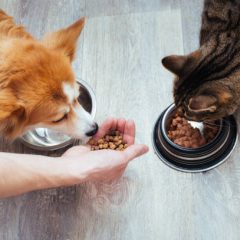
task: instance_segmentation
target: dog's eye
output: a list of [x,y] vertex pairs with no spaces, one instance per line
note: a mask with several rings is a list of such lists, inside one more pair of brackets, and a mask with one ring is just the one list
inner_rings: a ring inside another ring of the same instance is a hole
[[63,116],[64,117],[62,117],[59,119],[52,122],[54,123],[58,123],[62,121],[67,118],[67,114],[68,115],[66,112]]

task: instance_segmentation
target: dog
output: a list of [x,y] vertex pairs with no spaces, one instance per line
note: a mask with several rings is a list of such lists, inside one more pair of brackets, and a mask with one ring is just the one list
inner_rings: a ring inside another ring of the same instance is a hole
[[82,140],[94,135],[98,131],[98,126],[89,113],[85,111],[77,99],[79,95],[79,88],[75,80],[74,73],[71,66],[75,54],[77,41],[83,29],[85,20],[83,17],[68,27],[60,30],[56,32],[47,34],[42,40],[38,41],[26,31],[24,27],[16,25],[12,17],[8,16],[3,10],[0,10],[0,133],[6,138],[12,140],[29,130],[38,127],[44,127],[56,130],[60,132]]

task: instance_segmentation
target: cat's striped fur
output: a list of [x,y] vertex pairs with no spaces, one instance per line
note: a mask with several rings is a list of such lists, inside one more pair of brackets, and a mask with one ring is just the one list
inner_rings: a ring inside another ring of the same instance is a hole
[[167,57],[162,60],[164,66],[177,75],[174,86],[174,96],[175,104],[184,111],[186,116],[190,119],[196,120],[217,119],[233,113],[240,104],[240,0],[205,0],[202,18],[202,25],[200,35],[200,48],[191,54],[184,56],[178,56],[176,55]]

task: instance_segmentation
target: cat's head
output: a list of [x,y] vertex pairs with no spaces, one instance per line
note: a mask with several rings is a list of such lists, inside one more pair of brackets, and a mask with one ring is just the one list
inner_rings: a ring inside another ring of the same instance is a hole
[[232,73],[220,64],[218,59],[205,53],[202,49],[200,49],[190,54],[183,56],[174,55],[163,58],[162,61],[163,65],[170,71],[176,75],[174,83],[174,98],[175,104],[184,114],[187,119],[196,121],[213,120],[219,119],[228,115],[231,115],[236,110],[240,100],[235,96],[234,85],[234,81],[236,77],[235,73]]

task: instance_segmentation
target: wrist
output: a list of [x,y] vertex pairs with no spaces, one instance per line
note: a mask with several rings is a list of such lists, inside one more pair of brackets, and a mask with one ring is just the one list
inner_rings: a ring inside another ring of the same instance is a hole
[[[27,192],[37,190],[62,186],[73,185],[84,181],[84,175],[80,172],[78,173],[74,167],[75,162],[68,158],[58,157],[49,157],[37,155],[14,154],[4,153],[0,153],[0,197],[5,197],[17,195]],[[76,167],[79,165],[75,163]]]
[[27,187],[26,191],[38,190],[43,189],[58,187],[62,186],[64,181],[66,177],[64,174],[64,169],[60,161],[60,157],[51,157],[36,155],[25,155],[25,159],[18,160],[14,163],[19,164],[20,167],[23,163],[24,165],[22,173],[22,179],[25,180],[23,186]]
[[60,186],[62,184],[64,177],[61,165],[58,161],[59,158],[54,158],[37,155],[14,154],[4,153],[0,153],[0,197],[4,197],[16,195],[31,191]]
[[57,184],[60,184],[57,186],[69,186],[86,182],[89,174],[87,170],[84,166],[86,164],[81,164],[82,161],[77,161],[76,159],[72,159],[69,157],[65,157],[63,156],[58,158],[58,170],[56,173]]
[[64,166],[63,161],[62,163],[61,157],[46,157],[45,161],[42,162],[41,166],[39,166],[38,171],[36,174],[39,178],[38,185],[34,188],[37,189],[52,188],[56,187],[65,186],[68,178],[68,175],[66,171],[66,166]]

